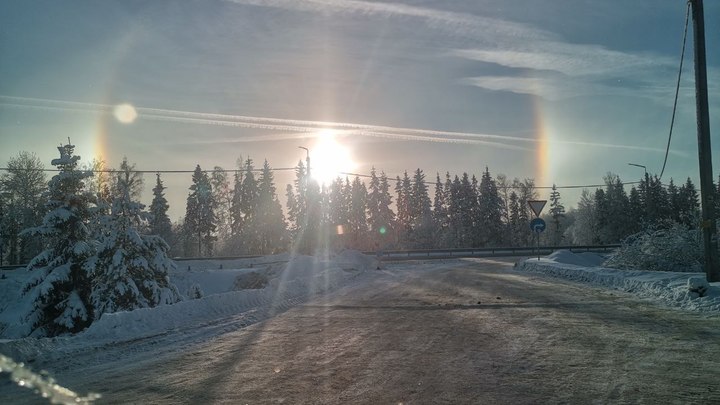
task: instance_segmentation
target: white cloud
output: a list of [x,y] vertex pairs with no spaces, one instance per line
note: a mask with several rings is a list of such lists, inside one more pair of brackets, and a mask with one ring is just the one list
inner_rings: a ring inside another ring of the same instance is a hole
[[646,54],[634,54],[611,50],[598,45],[538,41],[532,44],[512,49],[469,49],[451,51],[452,55],[478,61],[493,63],[509,67],[551,71],[557,72],[569,76],[593,76],[626,75],[641,69],[652,69],[660,67],[671,67],[677,64],[674,60],[662,56]]
[[454,12],[390,2],[374,2],[358,0],[225,0],[235,4],[269,7],[290,10],[332,14],[343,13],[352,13],[375,17],[394,17],[415,18],[424,21],[428,27],[457,35],[469,37],[488,43],[504,43],[509,39],[517,40],[540,39],[550,40],[557,37],[553,34],[533,27],[529,25],[500,19],[471,14]]

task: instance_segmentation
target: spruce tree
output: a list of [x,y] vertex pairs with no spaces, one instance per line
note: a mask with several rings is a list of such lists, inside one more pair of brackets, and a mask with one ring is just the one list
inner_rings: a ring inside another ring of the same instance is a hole
[[433,244],[433,233],[434,227],[431,206],[431,201],[428,194],[428,188],[425,182],[425,175],[421,169],[417,169],[414,173],[410,190],[408,202],[412,234],[411,238],[413,247],[418,248],[430,248]]
[[642,228],[645,218],[645,211],[643,205],[643,200],[637,188],[633,186],[630,191],[628,199],[628,235],[630,235],[639,232]]
[[[134,176],[134,166],[130,166],[125,159],[116,175],[110,214],[103,218],[102,223],[104,229],[98,245],[97,254],[89,262],[93,267],[91,300],[93,304],[95,318],[99,319],[103,313],[122,311],[151,307],[164,304],[173,304],[181,299],[176,288],[169,280],[168,271],[176,266],[167,256],[169,247],[162,237],[155,235],[144,235],[139,231],[146,225],[149,215],[144,211],[144,205],[134,200],[132,196],[133,187],[137,185],[138,178]],[[157,176],[161,196],[162,186]]]
[[700,215],[699,197],[696,189],[690,178],[688,177],[685,184],[681,186],[678,194],[679,204],[679,222],[689,227],[695,226]]
[[232,230],[232,217],[231,215],[232,197],[228,176],[224,169],[219,166],[215,166],[210,176],[210,180],[214,204],[214,211],[216,219],[216,235],[218,242],[222,250],[230,241]]
[[285,249],[286,233],[286,225],[281,205],[277,197],[273,173],[267,160],[265,160],[258,182],[258,191],[256,209],[254,217],[255,224],[253,226],[256,231],[258,242],[258,253],[263,254],[269,254],[278,252]]
[[79,171],[77,167],[80,157],[73,154],[75,146],[68,144],[58,147],[61,156],[50,163],[60,171],[50,181],[48,187],[48,200],[42,225],[28,230],[28,234],[44,238],[47,248],[33,259],[27,267],[31,274],[23,289],[23,295],[31,304],[28,311],[22,315],[23,319],[33,336],[52,336],[68,333],[76,333],[87,327],[92,322],[94,315],[90,296],[92,291],[91,276],[93,269],[88,260],[95,252],[96,242],[91,239],[87,225],[90,215],[90,208],[94,201],[94,197],[83,190],[83,181],[92,174]]
[[213,198],[211,185],[208,175],[197,165],[192,177],[193,184],[190,187],[190,192],[187,199],[185,225],[186,235],[194,240],[197,244],[197,256],[203,256],[203,247],[205,256],[212,256],[213,243],[215,239],[214,233],[216,228],[216,220],[214,212],[215,203]]
[[[529,224],[530,220],[534,215],[527,201],[538,199],[538,195],[535,189],[535,183],[534,179],[527,178],[522,181],[514,178],[513,185],[518,192],[519,201],[521,209],[520,216],[521,228],[529,230]],[[533,233],[529,231],[520,233],[521,239],[521,246],[528,246],[532,243]]]
[[596,243],[605,244],[618,242],[613,240],[608,233],[608,229],[609,215],[610,217],[608,200],[605,191],[602,189],[596,189],[594,202],[595,210],[595,228],[597,229],[598,237]]
[[286,195],[288,199],[287,202],[289,225],[289,229],[290,237],[294,243],[299,237],[304,228],[305,221],[307,220],[307,182],[308,180],[305,165],[301,159],[295,169],[295,179],[293,183],[295,192],[292,192],[292,186],[288,185]]
[[391,210],[392,198],[390,192],[390,186],[386,175],[383,171],[378,178],[374,167],[371,171],[371,180],[369,186],[367,215],[370,232],[370,238],[376,240],[378,249],[386,249],[393,241],[392,235],[395,235],[395,213]]
[[404,248],[408,246],[408,242],[411,232],[412,227],[411,223],[410,202],[410,195],[411,185],[410,178],[405,170],[402,180],[398,175],[396,179],[395,191],[397,195],[396,203],[397,207],[397,233],[400,246]]
[[165,187],[164,186],[159,173],[156,176],[156,184],[153,190],[153,199],[151,203],[150,210],[151,216],[149,226],[150,234],[157,235],[161,237],[168,245],[174,244],[172,233],[172,225],[167,213],[169,206],[164,194]]
[[350,208],[348,224],[352,241],[352,248],[360,250],[367,248],[366,244],[367,230],[367,202],[368,194],[364,183],[356,176],[352,184],[352,190],[350,202]]
[[678,188],[674,183],[673,179],[671,178],[668,184],[667,190],[670,219],[676,222],[680,223],[680,214],[681,204],[679,196],[679,192]]
[[555,227],[552,238],[552,242],[555,246],[559,245],[562,238],[562,235],[560,225],[560,220],[565,217],[565,210],[564,206],[560,201],[561,197],[559,192],[555,184],[553,184],[550,196],[550,215],[552,216]]
[[[231,232],[233,239],[233,247],[237,248],[237,243],[236,239],[239,237],[242,227],[243,221],[243,217],[241,209],[242,195],[242,186],[244,179],[244,170],[236,170],[234,176],[231,207],[230,206]],[[243,162],[238,162],[239,164]]]
[[[446,190],[444,184],[442,183],[438,172],[436,178],[433,206],[433,218],[436,230],[438,234],[436,240],[442,247],[447,241],[447,234],[449,226],[448,206]],[[450,176],[448,172],[446,176]]]
[[505,206],[499,194],[495,181],[491,176],[487,167],[481,178],[478,190],[478,198],[479,228],[483,230],[480,242],[481,246],[497,246],[503,244],[504,240],[503,226],[502,219],[505,215],[504,210]]
[[509,217],[508,221],[510,238],[509,241],[510,246],[519,246],[521,239],[521,226],[520,215],[521,209],[517,193],[514,191],[510,191],[508,199],[508,205]]

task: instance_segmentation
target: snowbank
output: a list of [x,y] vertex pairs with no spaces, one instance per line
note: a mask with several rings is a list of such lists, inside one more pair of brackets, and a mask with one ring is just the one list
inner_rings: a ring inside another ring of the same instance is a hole
[[[105,314],[84,331],[74,336],[58,338],[58,342],[68,339],[92,341],[96,343],[107,341],[116,342],[132,340],[176,330],[195,329],[218,322],[222,319],[240,316],[240,327],[288,309],[314,294],[323,293],[341,287],[366,270],[373,268],[374,258],[355,251],[346,251],[336,256],[324,258],[320,257],[279,255],[260,258],[231,261],[208,260],[204,261],[179,262],[177,268],[170,273],[171,280],[185,296],[192,285],[198,285],[203,293],[202,298],[185,300],[176,304]],[[19,319],[12,300],[17,302],[20,297],[18,288],[30,274],[23,270],[16,270],[0,281],[0,291],[4,293],[0,300],[0,309],[5,309],[0,315],[0,321],[9,327],[0,329],[0,338],[19,338],[16,331]],[[267,281],[259,288],[242,288],[243,283],[237,281],[250,274]]]
[[596,286],[612,288],[632,293],[644,298],[648,298],[668,306],[702,312],[715,312],[720,311],[720,283],[712,283],[708,285],[704,281],[705,273],[645,271],[620,270],[601,267],[605,257],[592,253],[584,253],[578,254],[565,250],[561,250],[539,260],[535,259],[528,259],[516,264],[516,268],[525,271],[538,272],[552,276],[590,284]]

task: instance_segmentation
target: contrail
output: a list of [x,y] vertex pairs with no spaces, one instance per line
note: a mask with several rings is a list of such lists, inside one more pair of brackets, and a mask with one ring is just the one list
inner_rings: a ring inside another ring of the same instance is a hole
[[[302,120],[207,113],[143,107],[135,107],[140,119],[158,121],[264,130],[294,133],[286,135],[276,134],[264,136],[244,136],[233,140],[215,141],[219,143],[233,143],[270,141],[313,137],[318,132],[324,130],[333,130],[340,136],[355,135],[393,140],[482,145],[515,150],[532,150],[529,148],[510,144],[506,142],[535,143],[545,142],[539,139],[504,135],[430,130],[411,128],[324,121]],[[80,113],[112,113],[115,105],[0,95],[0,106]],[[554,140],[550,143],[572,145],[658,152],[664,152],[664,149],[641,146],[596,143],[589,142]],[[671,153],[685,156],[680,152],[672,151]]]

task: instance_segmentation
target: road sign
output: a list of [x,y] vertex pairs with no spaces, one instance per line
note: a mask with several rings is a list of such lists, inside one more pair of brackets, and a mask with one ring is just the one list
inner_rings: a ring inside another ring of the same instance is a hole
[[530,228],[533,232],[540,233],[544,231],[546,227],[546,223],[543,219],[539,218],[534,218],[530,223]]
[[547,202],[547,200],[529,200],[527,201],[532,211],[535,213],[536,217],[539,217],[540,214]]

